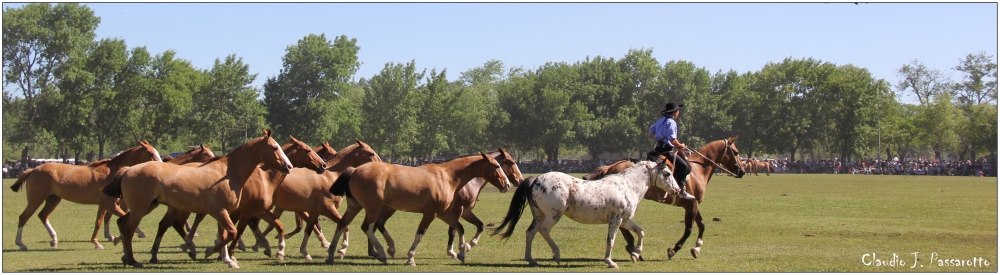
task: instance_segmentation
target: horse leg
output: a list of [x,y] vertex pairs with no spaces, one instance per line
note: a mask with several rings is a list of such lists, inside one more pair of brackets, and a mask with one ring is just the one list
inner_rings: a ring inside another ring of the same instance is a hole
[[[631,232],[624,228],[619,228],[619,230],[622,234],[623,238],[626,243],[626,248],[625,246],[626,252],[627,252],[631,255],[634,253],[639,254],[639,253],[636,252],[635,241],[634,237],[631,233]],[[640,254],[638,258],[638,260],[643,261],[645,261],[644,260]]]
[[173,208],[168,208],[168,209],[163,217],[159,222],[155,238],[150,252],[151,256],[150,263],[158,263],[158,257],[157,259],[158,252],[163,236],[167,229],[176,223],[177,215],[177,211]]
[[693,221],[697,213],[697,202],[692,203],[684,206],[685,210],[685,229],[683,234],[680,240],[676,243],[674,248],[668,250],[668,260],[672,258],[680,249],[683,245],[686,240],[690,235],[692,231]]
[[[229,242],[234,240],[237,233],[237,231],[234,225],[230,219],[228,211],[224,209],[222,209],[217,212],[210,215],[217,220],[221,234],[221,238],[220,245],[224,245]],[[232,268],[239,268],[236,262],[231,259],[228,250],[221,250],[222,260]],[[205,258],[207,258],[213,253],[213,249],[218,250],[222,247],[217,246],[213,248],[208,248]]]
[[694,248],[691,249],[691,253],[694,258],[698,258],[700,254],[701,247],[703,244],[703,240],[702,240],[705,227],[705,222],[704,224],[703,220],[699,210],[695,216],[695,223],[697,224],[699,231],[697,240]]
[[484,224],[475,214],[471,212],[471,209],[469,209],[464,211],[461,217],[465,220],[473,224],[476,228],[476,232],[471,241],[469,242],[470,248],[478,244],[478,241],[481,235],[484,230]]
[[[317,238],[320,242],[323,248],[328,248],[330,244],[326,239],[324,234],[318,221],[314,226],[306,230],[311,230],[315,233]],[[307,221],[309,213],[303,212],[296,212],[297,217],[296,219],[297,223],[297,227],[301,226],[301,221]],[[347,238],[345,238],[345,242],[343,245],[345,249],[347,245]],[[337,215],[339,221],[339,212]]]
[[[422,238],[426,231],[426,229],[436,216],[436,214],[429,212],[425,212],[420,222],[413,242],[410,249],[407,254],[408,258],[406,264],[412,266],[416,266],[415,259],[414,259],[417,248]],[[374,236],[372,228],[369,228],[368,232],[372,232],[373,233],[369,233],[369,239],[373,241]],[[459,258],[464,262],[464,251],[460,250]],[[380,244],[379,246],[376,242],[376,249],[381,250]],[[384,258],[384,255],[381,256]]]
[[546,217],[541,220],[538,224],[538,230],[545,239],[553,252],[553,258],[554,262],[558,265],[561,259],[560,255],[560,251],[558,247],[550,235],[550,231],[562,216],[563,215],[555,216],[551,217]]
[[92,243],[94,243],[96,249],[103,250],[103,246],[98,242],[98,237],[102,223],[108,211],[105,210],[104,207],[99,205],[97,215],[95,222],[95,227],[92,236]]
[[609,268],[618,268],[617,264],[611,259],[611,254],[615,239],[618,232],[618,228],[620,228],[622,224],[622,218],[618,217],[619,218],[613,218],[610,220],[608,230],[606,242],[606,251],[604,260],[606,264],[607,263]]
[[[347,227],[350,223],[363,208],[352,198],[348,198],[348,207],[343,216],[341,220],[337,223],[337,227],[335,231],[334,236],[332,240],[336,243],[339,239],[341,235],[345,232]],[[328,255],[324,263],[330,264],[330,265],[334,264],[333,255],[334,255],[333,248],[332,244],[328,251]]]
[[[459,239],[459,253],[457,257],[462,263],[465,263],[466,253],[472,248],[469,244],[465,242],[464,233],[464,226],[460,223],[459,218],[462,215],[454,215],[453,216],[454,212],[438,217],[450,225],[450,229],[454,229],[457,231]],[[461,210],[464,207],[457,207],[459,208],[456,212]]]
[[[393,216],[396,210],[390,207],[383,207],[378,216],[378,219],[374,225],[379,231],[382,235],[386,242],[387,252],[391,258],[395,258],[394,255],[396,251],[394,241],[385,227],[387,220]],[[373,245],[370,241],[368,245],[369,256],[377,257],[378,253],[375,250]],[[362,228],[362,230],[367,232],[368,229]]]
[[532,258],[532,246],[533,240],[536,234],[539,230],[538,225],[543,218],[543,213],[535,208],[529,203],[533,217],[531,222],[526,230],[526,234],[525,259],[528,263],[529,266],[537,266],[537,262]]
[[[325,204],[319,208],[319,212],[307,213],[303,212],[305,218],[307,218],[306,221],[313,220],[314,225],[310,227],[307,226],[307,231],[311,230],[317,234],[324,248],[330,248],[332,244],[327,241],[319,227],[318,219],[320,215],[325,216],[338,224],[342,217],[333,204]],[[341,248],[336,252],[342,257],[346,254],[346,250],[349,245],[349,227],[345,228],[344,239],[341,244]],[[395,253],[392,250],[390,254]],[[311,219],[311,217],[315,217],[315,219]]]
[[[632,251],[629,251],[631,257],[634,263],[635,262],[642,259],[641,254],[643,247],[644,232],[642,228],[638,225],[632,220],[627,221],[623,226],[618,229],[625,229],[626,228],[636,233],[637,237],[638,237]],[[627,230],[622,230],[622,232],[628,232]],[[628,235],[631,236],[631,234]]]
[[61,202],[62,198],[56,195],[50,195],[45,199],[45,204],[40,212],[39,211],[38,217],[43,223],[46,228],[52,239],[50,243],[52,248],[57,248],[58,244],[58,240],[57,235],[54,229],[49,222],[48,218],[53,211],[56,206]]
[[[302,242],[300,246],[300,252],[307,261],[312,261],[311,255],[309,255],[307,247],[309,238],[312,230],[305,230]],[[318,215],[308,215],[308,217],[306,220],[306,227],[311,228],[318,220]]]
[[[255,237],[256,241],[255,247],[262,244],[268,250],[265,250],[265,255],[270,256],[269,244],[266,239],[266,235],[263,234],[259,228],[259,223],[251,223],[250,228]],[[255,248],[254,251],[257,252],[257,249]]]
[[[185,237],[185,243],[189,245],[192,250],[190,255],[194,261],[196,259],[196,255],[194,249],[193,241],[192,241],[196,234],[197,229],[200,224],[206,216],[206,214],[199,214],[201,213],[195,215],[195,221],[190,225],[190,229]],[[182,250],[186,248],[182,245]]]
[[[281,236],[278,240],[278,248],[277,257],[279,261],[284,261],[285,253],[285,247],[286,247],[284,235],[284,228],[281,222],[269,211],[265,211],[265,213],[257,220],[262,219],[269,224],[274,227],[277,231],[277,236]],[[255,224],[254,227],[258,227]]]
[[118,223],[123,244],[123,252],[122,261],[126,266],[131,265],[135,268],[143,268],[142,264],[135,260],[132,245],[133,234],[140,223],[142,218],[147,212],[147,210],[140,207],[134,207],[131,212],[122,217],[119,218],[117,222]]

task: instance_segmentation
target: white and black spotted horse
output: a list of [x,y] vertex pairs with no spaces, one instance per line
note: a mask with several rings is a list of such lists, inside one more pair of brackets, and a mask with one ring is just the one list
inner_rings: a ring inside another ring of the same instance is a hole
[[534,218],[526,233],[526,247],[525,258],[531,266],[538,265],[531,255],[533,237],[540,231],[554,252],[553,260],[558,264],[560,260],[559,249],[550,235],[550,231],[563,215],[583,224],[608,224],[607,247],[604,260],[610,268],[617,268],[617,264],[611,260],[611,251],[619,227],[634,231],[638,237],[635,250],[631,255],[633,262],[637,260],[642,250],[643,230],[632,220],[639,204],[650,185],[661,189],[670,194],[679,193],[680,189],[671,175],[672,169],[662,163],[642,161],[620,173],[591,181],[581,179],[559,172],[550,172],[537,177],[527,179],[517,188],[507,214],[502,223],[492,234],[496,235],[508,225],[507,231],[500,235],[503,239],[510,237],[516,223],[523,211],[525,202],[529,204]]

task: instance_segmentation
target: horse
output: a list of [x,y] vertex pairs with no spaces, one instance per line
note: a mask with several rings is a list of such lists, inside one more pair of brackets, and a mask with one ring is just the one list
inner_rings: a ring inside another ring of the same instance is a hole
[[582,180],[560,172],[551,172],[543,174],[521,185],[514,194],[507,213],[501,224],[491,234],[496,235],[509,225],[506,231],[500,235],[503,240],[510,237],[526,203],[531,207],[533,220],[526,233],[525,259],[531,267],[538,264],[532,257],[532,240],[539,231],[548,243],[554,254],[553,259],[558,265],[560,261],[560,250],[550,235],[550,231],[561,217],[565,216],[584,224],[608,224],[607,245],[604,261],[611,268],[619,268],[611,258],[611,253],[617,233],[616,229],[625,228],[634,232],[639,236],[636,251],[631,253],[632,260],[636,262],[642,251],[643,229],[632,220],[643,195],[650,189],[662,189],[674,196],[680,192],[678,185],[671,175],[672,171],[664,162],[643,161],[617,174],[597,180]]
[[[301,253],[305,259],[311,261],[312,257],[308,253],[307,247],[309,236],[314,228],[318,230],[318,216],[325,216],[335,222],[339,222],[342,218],[337,209],[342,201],[342,197],[334,195],[328,191],[344,170],[353,167],[357,167],[369,162],[381,162],[380,156],[367,144],[356,139],[356,143],[344,148],[332,158],[327,161],[328,170],[319,175],[310,173],[299,173],[294,170],[276,190],[274,196],[275,209],[281,209],[306,214],[306,228],[300,248]],[[341,253],[345,252],[348,245],[346,232],[345,239],[342,245]],[[263,236],[272,229],[270,227],[259,235]],[[324,248],[331,247],[328,242]],[[322,234],[321,230],[316,234]]]
[[[197,227],[205,217],[205,214],[197,214],[192,225],[186,225],[189,215],[178,215],[177,219],[182,219],[185,223],[185,227],[188,232],[188,236],[183,235],[183,231],[179,231],[184,239],[192,239],[199,235],[196,233]],[[325,142],[312,149],[322,160],[328,160],[337,154],[337,151],[330,146],[328,142]],[[300,216],[296,216],[296,227],[292,232],[284,234],[286,239],[290,237],[301,230],[303,222],[306,217]],[[318,225],[315,229],[320,240],[328,245]],[[275,218],[280,218],[282,210],[276,208],[272,212]],[[306,163],[297,163],[293,158],[292,163],[293,167],[303,167]],[[282,146],[284,152],[285,150],[286,155],[290,156],[289,152],[285,149],[292,144],[290,143]],[[181,249],[187,252],[188,244],[186,243],[181,245]],[[250,226],[256,230],[257,226],[256,222],[251,222]],[[239,240],[240,249],[244,249],[242,240]],[[269,232],[274,227],[270,225],[265,233]],[[258,246],[256,243],[254,247],[255,252]],[[270,255],[269,250],[264,253]]]
[[[477,155],[459,157],[440,164],[427,164],[416,167],[412,167],[375,162],[365,164],[353,169],[346,170],[335,182],[329,191],[333,194],[346,196],[348,200],[348,208],[338,224],[333,240],[338,241],[340,236],[358,213],[363,209],[366,213],[362,228],[366,233],[369,242],[373,243],[378,253],[377,259],[385,265],[386,257],[383,248],[374,235],[373,224],[384,207],[410,212],[423,213],[423,218],[419,224],[414,241],[409,251],[407,265],[415,266],[414,256],[418,245],[430,223],[436,217],[441,219],[456,229],[459,235],[460,250],[458,259],[464,263],[468,246],[464,238],[464,228],[458,220],[462,213],[462,208],[454,209],[450,207],[455,193],[466,185],[472,178],[483,177],[502,192],[509,191],[510,185],[499,164],[494,158],[481,152]],[[333,245],[328,251],[326,264],[333,264]]]
[[[697,258],[700,254],[705,226],[698,206],[703,202],[708,183],[717,168],[736,178],[742,178],[746,173],[740,163],[739,152],[735,144],[738,136],[733,136],[729,138],[711,142],[700,148],[691,157],[688,161],[691,165],[691,172],[688,176],[687,185],[688,192],[697,198],[693,200],[682,200],[676,199],[666,200],[656,189],[650,189],[643,198],[680,207],[685,208],[685,231],[681,239],[676,243],[675,247],[668,250],[668,260],[672,258],[690,235],[692,230],[692,222],[696,223],[699,229],[696,247],[691,249],[692,257]],[[604,167],[596,169],[599,171],[587,176],[596,179],[626,169],[633,163],[619,161],[606,168],[603,173],[597,173]],[[629,232],[622,230],[623,236],[627,243],[626,250],[630,252],[634,251],[633,237]]]
[[[450,207],[454,209],[461,207],[463,211],[461,218],[473,224],[476,228],[476,232],[469,244],[470,249],[478,243],[480,235],[484,230],[484,223],[471,211],[475,206],[480,193],[486,185],[485,179],[481,178],[474,178],[456,193]],[[504,148],[500,148],[496,151],[486,153],[499,161],[505,174],[510,182],[515,183],[513,187],[517,187],[516,183],[520,183],[523,179],[515,160]],[[394,258],[395,250],[395,244],[385,227],[386,222],[397,210],[390,208],[383,208],[375,224],[375,228],[381,232],[386,242],[388,248],[387,251],[390,256]],[[453,250],[456,229],[449,226],[448,237],[447,254],[453,258],[457,258],[457,254]],[[369,242],[368,247],[369,256],[373,257],[377,255],[373,245]]]
[[157,150],[146,141],[138,141],[139,145],[128,149],[113,158],[96,161],[86,165],[74,165],[50,162],[22,172],[11,188],[14,192],[18,192],[23,185],[26,189],[27,205],[19,217],[17,236],[15,242],[21,251],[27,251],[27,246],[22,243],[22,230],[32,215],[44,202],[45,204],[38,216],[47,230],[52,239],[50,243],[52,248],[57,248],[58,240],[56,232],[47,219],[55,208],[64,198],[69,201],[81,204],[99,204],[97,218],[93,235],[91,240],[96,249],[103,249],[97,238],[100,226],[104,216],[108,211],[105,201],[114,201],[98,191],[108,183],[104,180],[113,172],[124,166],[133,165],[149,161],[162,162]]
[[[132,247],[132,235],[142,218],[158,205],[163,204],[184,212],[207,213],[217,220],[222,231],[220,235],[223,242],[234,240],[237,231],[229,217],[229,211],[235,210],[240,205],[242,190],[249,181],[251,176],[261,164],[286,173],[292,168],[289,160],[279,146],[271,137],[271,130],[265,129],[261,137],[255,138],[238,147],[225,156],[216,158],[197,167],[149,162],[122,169],[102,191],[110,196],[123,198],[132,211],[117,220],[123,241],[123,250],[122,263],[138,268],[143,266],[134,259]],[[238,268],[238,264],[230,259],[227,249],[222,251],[222,259],[232,268]]]
[[766,175],[769,176],[771,172],[771,167],[770,162],[764,161],[754,160],[754,162],[752,170],[753,170],[755,175],[757,175],[757,171],[765,171]]
[[[230,212],[230,219],[235,222],[239,222],[238,227],[237,240],[248,222],[256,220],[244,218],[250,216],[261,216],[271,223],[275,223],[280,227],[281,223],[272,218],[268,218],[269,210],[271,206],[271,199],[276,186],[281,184],[284,178],[281,172],[265,167],[261,167],[252,175],[242,191],[240,204],[236,210]],[[185,234],[183,225],[191,213],[178,210],[170,206],[160,222],[151,252],[150,263],[158,263],[157,255],[162,236],[169,227],[173,226],[185,241],[183,248],[190,247],[189,255],[193,260],[195,256],[194,246],[191,240],[199,222],[204,218],[205,214],[199,213],[189,234]],[[310,170],[320,173],[327,167],[321,157],[312,150],[309,146],[289,135],[291,142],[282,146],[282,150],[289,159],[293,167],[302,167],[306,170]],[[284,244],[283,239],[279,238],[279,249],[278,256],[279,260],[283,260],[284,252]],[[231,259],[236,259],[232,255],[233,250],[230,250]]]
[[[164,162],[182,165],[190,163],[200,163],[208,161],[215,157],[214,153],[210,149],[208,145],[200,144],[197,146],[191,146],[189,150],[175,158],[168,157],[163,159]],[[120,241],[120,238],[111,236],[109,231],[111,215],[104,215],[105,231],[105,236],[110,240],[116,244]],[[115,210],[114,203],[122,202],[114,197],[112,204],[105,208]],[[143,233],[137,229],[137,232],[141,238],[145,237]],[[118,216],[122,216],[126,214],[123,212],[114,214]],[[184,220],[184,226],[190,227],[186,220]],[[102,193],[100,193],[105,197],[110,198]],[[121,209],[116,210],[121,212]]]

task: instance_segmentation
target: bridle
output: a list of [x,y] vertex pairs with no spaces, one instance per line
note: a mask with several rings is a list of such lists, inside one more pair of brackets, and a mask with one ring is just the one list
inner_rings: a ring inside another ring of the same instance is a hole
[[[725,172],[730,176],[737,177],[737,175],[724,167],[722,165],[707,157],[698,151],[693,149],[687,148],[688,151],[696,153],[704,159],[710,162],[716,167]],[[730,148],[729,143],[727,139],[723,139],[725,146],[725,150],[723,156],[730,152]],[[738,161],[738,156],[737,158],[736,154],[734,150],[731,156]]]

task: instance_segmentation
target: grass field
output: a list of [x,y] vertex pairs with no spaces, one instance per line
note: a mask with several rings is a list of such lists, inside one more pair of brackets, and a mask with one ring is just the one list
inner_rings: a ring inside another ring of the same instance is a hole
[[[705,201],[701,208],[707,224],[705,243],[700,258],[694,260],[688,252],[696,240],[694,234],[673,260],[667,260],[667,251],[683,233],[683,209],[644,200],[635,219],[647,232],[643,262],[632,263],[624,249],[624,240],[618,235],[613,256],[623,272],[775,272],[798,271],[853,272],[997,272],[998,231],[997,226],[997,178],[910,176],[810,175],[765,175],[741,178],[717,177],[710,183]],[[443,222],[435,220],[418,249],[417,267],[404,266],[405,258],[389,259],[388,266],[366,256],[366,241],[358,229],[363,213],[354,221],[348,257],[334,266],[322,264],[327,252],[312,238],[308,249],[316,260],[308,263],[298,254],[302,233],[289,239],[284,263],[252,251],[236,253],[242,272],[609,272],[602,260],[605,247],[606,226],[580,224],[565,218],[553,229],[552,235],[561,249],[563,261],[558,267],[551,259],[551,251],[541,237],[535,238],[533,254],[541,266],[527,268],[524,261],[524,231],[530,221],[530,211],[525,211],[511,239],[503,241],[485,235],[469,254],[465,265],[445,255],[447,232]],[[27,224],[23,238],[30,251],[19,251],[14,243],[18,216],[25,207],[25,194],[10,191],[13,180],[3,180],[2,272],[9,272],[223,272],[232,271],[223,263],[210,260],[190,260],[178,247],[182,240],[174,232],[168,231],[160,248],[160,264],[145,264],[146,269],[123,268],[120,260],[121,246],[115,246],[101,238],[106,250],[95,250],[89,241],[97,206],[62,202],[50,219],[60,238],[59,249],[49,248],[50,238],[36,216]],[[488,185],[474,211],[486,223],[498,222],[505,213],[513,191],[503,194]],[[420,215],[400,212],[387,225],[397,243],[397,257],[404,257],[414,235]],[[195,239],[202,258],[205,245],[211,244],[216,227],[209,217],[198,232],[203,236]],[[152,236],[166,207],[160,207],[143,220],[141,228]],[[135,242],[137,260],[147,263],[152,240],[151,236]],[[982,258],[975,266],[957,266],[949,259],[970,260]],[[332,237],[335,225],[325,220],[322,224],[328,237]],[[285,214],[281,221],[290,229],[295,226],[291,214]],[[872,259],[895,264],[891,266],[876,266]]]

